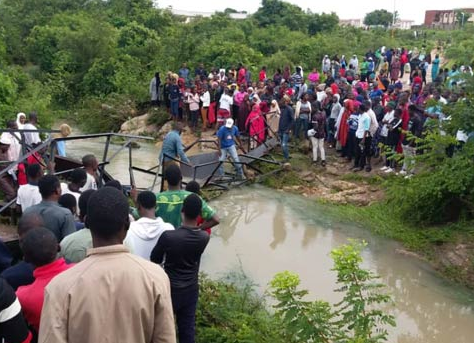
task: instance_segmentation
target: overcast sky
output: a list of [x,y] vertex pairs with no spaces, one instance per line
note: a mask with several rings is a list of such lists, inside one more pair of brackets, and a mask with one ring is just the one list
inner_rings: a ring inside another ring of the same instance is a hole
[[[464,8],[474,8],[474,0],[429,0],[388,0],[382,1],[376,0],[328,1],[314,0],[288,0],[286,1],[297,5],[305,10],[309,8],[313,12],[336,12],[341,19],[356,19],[363,18],[366,13],[376,9],[384,8],[392,13],[395,5],[396,10],[400,13],[400,19],[408,19],[415,20],[416,24],[421,24],[424,20],[424,10]],[[170,6],[178,10],[184,10],[210,12],[221,11],[229,7],[240,11],[244,10],[250,13],[255,12],[260,5],[260,1],[256,0],[161,0],[155,0],[160,8],[164,8]]]

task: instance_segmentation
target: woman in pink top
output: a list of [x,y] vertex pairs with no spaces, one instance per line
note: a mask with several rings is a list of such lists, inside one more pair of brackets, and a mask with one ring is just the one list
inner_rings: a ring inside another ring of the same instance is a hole
[[317,70],[317,68],[313,68],[312,72],[308,75],[308,80],[309,80],[311,85],[318,85],[320,80],[320,76]]

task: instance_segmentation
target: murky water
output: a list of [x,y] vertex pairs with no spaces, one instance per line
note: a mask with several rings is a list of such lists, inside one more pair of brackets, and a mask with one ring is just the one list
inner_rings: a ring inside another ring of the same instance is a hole
[[[334,292],[336,275],[331,271],[333,264],[329,256],[330,250],[346,242],[350,238],[365,239],[370,244],[364,252],[365,265],[380,275],[395,300],[395,306],[393,310],[398,326],[391,331],[390,342],[407,343],[474,343],[474,293],[443,280],[426,264],[416,259],[397,253],[398,245],[391,241],[373,236],[367,231],[352,224],[329,217],[324,207],[299,196],[255,186],[230,191],[211,204],[218,209],[222,224],[213,231],[213,235],[202,261],[202,270],[215,278],[240,268],[256,283],[258,292],[263,292],[271,278],[279,271],[288,270],[298,273],[302,281],[302,287],[309,290],[311,298],[324,300],[334,303],[340,299],[340,294]],[[159,149],[143,143],[141,148],[133,150],[134,165],[148,169],[156,164]],[[101,156],[103,152],[102,139],[67,145],[68,156],[81,157],[85,151]],[[123,151],[106,169],[124,184],[129,184],[127,151]],[[135,177],[139,187],[150,187],[153,177],[137,173]],[[117,150],[118,146],[111,146],[110,156]]]
[[[94,154],[100,163],[102,161],[106,139],[104,138],[95,138],[86,140],[70,141],[66,143],[67,156],[73,158],[80,160],[84,154]],[[139,140],[140,148],[132,150],[133,166],[144,169],[148,169],[158,165],[158,159],[159,149],[153,145]],[[119,152],[110,162],[110,164],[106,165],[106,169],[113,177],[117,179],[123,184],[130,185],[129,168],[129,162],[128,147]],[[152,185],[154,177],[137,171],[134,174],[136,184],[138,188],[148,188]],[[111,144],[108,153],[108,159],[112,158],[114,154],[120,150],[121,144]]]
[[252,187],[232,191],[212,203],[222,218],[222,223],[215,231],[202,262],[202,270],[213,276],[221,276],[230,271],[240,268],[259,285],[257,291],[263,291],[270,280],[279,271],[288,270],[298,273],[302,281],[302,287],[309,290],[311,298],[324,300],[334,303],[340,300],[340,294],[334,292],[336,276],[332,270],[333,264],[329,254],[332,249],[347,242],[348,238],[365,239],[370,244],[364,252],[365,265],[380,275],[395,300],[394,314],[398,325],[391,333],[391,342],[406,343],[469,343],[474,341],[474,294],[440,279],[428,265],[416,259],[395,252],[399,247],[396,243],[370,235],[367,231],[348,223],[343,223],[328,217],[324,207],[301,197],[260,187]]

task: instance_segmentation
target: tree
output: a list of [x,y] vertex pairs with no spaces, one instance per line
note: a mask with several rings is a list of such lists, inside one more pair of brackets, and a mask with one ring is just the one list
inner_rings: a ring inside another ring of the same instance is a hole
[[387,27],[391,25],[393,21],[393,13],[389,12],[384,9],[380,9],[382,10],[376,10],[366,14],[365,18],[364,19],[364,24],[368,26],[382,26]]
[[253,16],[253,17],[257,22],[260,27],[266,27],[270,25],[283,25],[287,27],[291,30],[295,30],[306,31],[307,27],[307,22],[308,16],[300,7],[280,0],[262,0],[262,5]]
[[324,13],[320,14],[311,14],[308,22],[308,32],[311,36],[318,32],[327,31],[331,31],[337,27],[339,22],[339,18],[336,13],[333,12],[329,14]]

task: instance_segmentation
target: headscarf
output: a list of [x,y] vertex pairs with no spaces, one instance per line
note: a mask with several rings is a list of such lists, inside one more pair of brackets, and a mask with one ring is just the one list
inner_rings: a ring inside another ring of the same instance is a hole
[[20,118],[23,117],[26,119],[26,117],[25,113],[21,112],[17,114],[17,118],[16,122],[18,127],[18,129],[23,129],[24,125],[24,124],[21,123]]
[[280,108],[278,104],[277,100],[272,100],[271,104],[271,108],[270,112],[274,112],[279,115],[281,112]]

